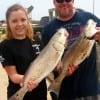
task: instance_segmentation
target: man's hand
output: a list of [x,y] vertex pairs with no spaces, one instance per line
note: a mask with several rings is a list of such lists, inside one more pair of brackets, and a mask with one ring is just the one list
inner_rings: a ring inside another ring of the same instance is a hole
[[[78,66],[74,64],[70,64],[67,70],[66,74],[67,76],[71,76],[78,67]],[[61,60],[57,65],[56,69],[59,74],[60,74],[63,69],[63,66]]]
[[67,76],[71,76],[75,71],[78,67],[78,66],[74,64],[70,64],[67,70]]
[[97,41],[99,41],[100,43],[100,27],[96,27],[97,32],[96,33],[93,38]]

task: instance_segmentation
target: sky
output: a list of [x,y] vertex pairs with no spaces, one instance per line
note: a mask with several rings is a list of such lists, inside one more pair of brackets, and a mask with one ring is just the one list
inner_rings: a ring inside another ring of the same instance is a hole
[[[31,5],[35,7],[34,8],[32,11],[32,15],[31,13],[32,19],[36,20],[40,20],[42,18],[40,17],[47,16],[48,16],[49,12],[48,14],[48,9],[53,8],[54,6],[52,1],[54,0],[0,0],[0,20],[5,20],[5,14],[8,7],[15,3],[18,3],[22,5],[26,8],[27,8]],[[100,7],[100,0],[75,0],[75,2],[74,6],[77,7],[81,8],[88,11],[92,13],[94,12],[95,15],[100,18],[100,10],[97,8],[100,8],[99,5]],[[94,4],[94,8],[93,5],[93,1],[95,2]]]

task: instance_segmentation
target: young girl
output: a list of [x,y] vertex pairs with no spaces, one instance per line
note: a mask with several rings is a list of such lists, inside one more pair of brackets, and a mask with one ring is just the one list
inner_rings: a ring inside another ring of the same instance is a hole
[[[3,41],[0,45],[1,55],[4,60],[2,61],[2,65],[3,65],[8,75],[9,79],[8,94],[8,98],[14,94],[22,85],[23,87],[23,79],[24,75],[30,64],[37,56],[40,52],[41,48],[40,40],[37,38],[33,38],[33,30],[28,20],[28,17],[26,11],[22,6],[18,4],[15,4],[8,8],[8,9],[6,13],[7,29],[7,39]],[[29,81],[27,86],[28,90],[28,91],[24,97],[23,100],[47,100],[47,90],[46,83],[45,79],[40,83],[39,84],[31,80]]]

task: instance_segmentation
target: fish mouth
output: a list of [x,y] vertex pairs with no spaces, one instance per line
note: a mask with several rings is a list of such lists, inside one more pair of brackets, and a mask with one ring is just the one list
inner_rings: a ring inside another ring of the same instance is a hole
[[95,35],[100,31],[96,30],[95,30],[94,34],[93,34],[90,36],[86,36],[86,38],[90,40],[94,40]]
[[95,33],[93,36],[90,37],[86,37],[88,38],[86,39],[93,40],[95,36]]
[[90,40],[94,40],[96,33],[97,35],[99,31],[95,30],[97,31],[91,36],[86,37],[88,36],[85,37]]

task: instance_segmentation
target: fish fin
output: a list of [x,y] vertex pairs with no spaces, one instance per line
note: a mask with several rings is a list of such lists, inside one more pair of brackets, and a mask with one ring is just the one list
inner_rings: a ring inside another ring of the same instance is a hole
[[59,99],[57,95],[53,92],[50,92],[50,95],[55,99],[53,100],[58,100]]
[[11,96],[8,100],[23,100],[23,98],[27,91],[25,88],[20,88],[15,94]]
[[60,89],[60,86],[61,84],[55,79],[50,85],[48,88],[48,92],[49,90],[51,94],[52,93],[56,95],[58,99],[59,95]]

